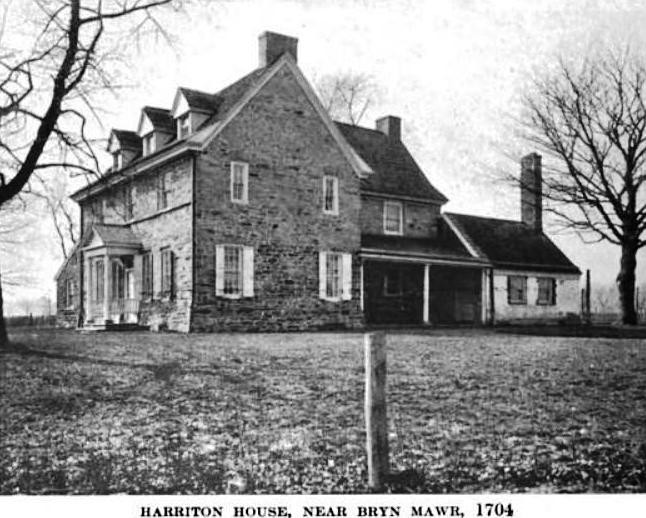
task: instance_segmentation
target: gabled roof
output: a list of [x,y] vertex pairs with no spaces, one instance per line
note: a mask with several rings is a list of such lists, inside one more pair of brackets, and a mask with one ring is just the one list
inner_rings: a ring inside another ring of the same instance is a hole
[[[126,166],[137,173],[140,163],[143,170],[154,159],[164,160],[188,151],[199,151],[204,149],[227,125],[239,112],[278,71],[285,67],[290,69],[321,117],[326,126],[357,174],[361,177],[372,173],[371,168],[344,138],[340,129],[336,126],[320,103],[311,87],[300,71],[289,53],[284,53],[281,58],[268,67],[256,69],[215,94],[204,94],[217,100],[217,105],[211,116],[189,137],[181,140],[174,139],[148,156],[136,158]],[[79,201],[113,180],[123,175],[105,174],[100,179],[72,194],[72,199]],[[189,90],[181,88],[177,93]],[[197,92],[201,95],[205,92]]]
[[171,110],[171,116],[176,117],[187,111],[196,111],[211,114],[217,110],[221,100],[218,95],[191,89],[184,87],[178,87]]
[[543,232],[537,233],[533,228],[519,221],[482,217],[452,213],[443,213],[444,217],[474,251],[481,258],[489,260],[494,266],[499,268],[581,274],[580,270],[568,258]]
[[174,134],[175,132],[174,122],[170,110],[162,108],[146,106],[142,110],[142,114],[139,125],[138,132],[142,131],[141,130],[143,116],[146,116],[155,130],[166,133]]
[[379,193],[424,198],[442,203],[448,202],[447,198],[432,185],[426,177],[405,146],[400,140],[392,138],[377,130],[336,122],[338,128],[349,143],[354,149],[372,169],[374,173],[361,180],[361,189]]
[[108,144],[108,148],[111,148],[113,139],[116,139],[121,149],[127,149],[137,151],[141,151],[141,139],[137,133],[129,130],[112,129],[109,140]]

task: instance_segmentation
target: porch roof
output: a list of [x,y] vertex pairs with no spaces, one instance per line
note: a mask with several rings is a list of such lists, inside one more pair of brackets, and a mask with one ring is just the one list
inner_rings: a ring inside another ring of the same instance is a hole
[[361,253],[380,253],[393,256],[432,260],[439,260],[443,262],[454,262],[458,264],[469,263],[476,265],[489,265],[487,261],[472,256],[469,252],[458,240],[446,239],[414,238],[415,237],[364,234],[361,238]]
[[120,225],[102,224],[94,224],[92,228],[92,238],[88,246],[92,248],[98,245],[102,245],[106,246],[113,245],[117,245],[137,248],[142,246],[141,240],[137,237],[129,227]]

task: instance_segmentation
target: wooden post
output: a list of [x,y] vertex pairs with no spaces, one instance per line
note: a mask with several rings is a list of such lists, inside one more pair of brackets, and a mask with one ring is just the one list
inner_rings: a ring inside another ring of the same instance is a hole
[[378,491],[382,489],[389,472],[389,458],[386,395],[386,341],[384,332],[377,332],[364,335],[365,351],[365,409],[367,438],[368,482],[370,488]]
[[430,286],[429,263],[424,264],[423,279],[423,314],[422,319],[424,324],[429,324],[429,306]]

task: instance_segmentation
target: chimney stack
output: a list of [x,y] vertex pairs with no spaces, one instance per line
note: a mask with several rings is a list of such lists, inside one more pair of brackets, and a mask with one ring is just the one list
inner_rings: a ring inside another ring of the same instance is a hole
[[376,120],[376,129],[389,137],[397,140],[401,140],[401,119],[398,117],[389,115],[380,118]]
[[298,39],[293,37],[288,36],[268,31],[265,31],[259,35],[259,67],[262,68],[269,66],[281,57],[286,52],[290,53],[294,60],[297,61],[297,53]]
[[521,158],[521,174],[520,178],[521,186],[521,221],[534,229],[538,233],[542,233],[542,156],[536,153],[531,153]]

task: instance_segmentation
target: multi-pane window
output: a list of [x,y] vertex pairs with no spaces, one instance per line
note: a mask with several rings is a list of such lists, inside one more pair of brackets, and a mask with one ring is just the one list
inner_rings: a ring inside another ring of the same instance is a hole
[[238,203],[248,203],[248,164],[241,162],[231,162],[231,201]]
[[523,276],[508,276],[508,302],[511,304],[527,304],[527,277]]
[[224,284],[223,291],[225,295],[240,295],[242,291],[242,257],[241,248],[237,246],[224,246]]
[[151,252],[146,252],[142,257],[142,297],[149,299],[153,297],[153,256]]
[[320,298],[331,301],[350,300],[352,296],[352,254],[335,252],[319,252],[319,294]]
[[215,284],[217,296],[232,298],[247,297],[252,297],[254,294],[254,250],[252,246],[232,245],[225,245],[216,245],[216,255],[215,259],[216,265],[215,271],[216,275]]
[[323,198],[324,202],[323,209],[324,213],[333,214],[338,214],[338,177],[325,175],[323,179]]
[[122,263],[116,259],[111,262],[112,275],[111,286],[112,292],[110,297],[114,300],[123,300],[125,293],[124,285],[125,277],[125,271]]
[[155,150],[155,140],[154,133],[151,132],[142,138],[143,152],[143,156],[151,155]]
[[173,252],[168,248],[161,249],[161,264],[162,296],[167,297],[172,297],[174,294],[174,275]]
[[343,287],[342,284],[342,256],[338,253],[328,253],[326,256],[326,297],[334,299],[341,297]]
[[132,185],[126,185],[124,188],[124,212],[125,212],[124,216],[126,220],[132,219],[134,215],[134,206],[133,189]]
[[159,210],[167,208],[169,203],[170,186],[170,182],[168,177],[168,173],[160,173],[157,178],[157,209]]
[[401,235],[403,232],[403,207],[401,202],[384,201],[384,212],[383,216],[384,232],[386,234],[394,234]]
[[177,129],[178,139],[181,139],[186,136],[190,134],[190,112],[185,114],[178,118],[177,123]]
[[539,277],[537,280],[538,290],[537,305],[553,305],[556,303],[555,292],[555,279],[553,278]]

